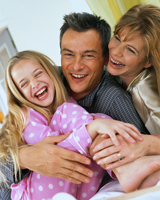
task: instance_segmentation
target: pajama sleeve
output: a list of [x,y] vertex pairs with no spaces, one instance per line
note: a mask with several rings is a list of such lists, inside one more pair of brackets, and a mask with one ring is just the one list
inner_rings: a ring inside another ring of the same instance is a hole
[[50,125],[48,125],[48,122],[46,118],[41,114],[31,108],[29,108],[30,113],[30,117],[29,122],[25,129],[23,131],[23,136],[27,144],[34,144],[39,142],[45,138],[45,137],[52,136],[62,135],[71,132],[71,133],[67,139],[62,142],[61,142],[57,145],[68,149],[73,151],[77,151],[84,155],[88,155],[88,147],[92,144],[92,140],[87,130],[86,129],[86,125],[90,123],[93,119],[92,115],[87,112],[81,107],[76,104],[72,103],[65,103],[60,106],[57,109],[51,120]]
[[58,107],[56,112],[54,115],[50,124],[53,130],[54,129],[60,134],[65,134],[69,132],[71,132],[71,133],[67,139],[59,143],[58,145],[73,151],[77,151],[84,155],[88,155],[88,149],[92,142],[92,140],[86,128],[86,125],[93,121],[93,116],[87,112],[83,108],[76,104],[70,103],[64,103],[64,104]]

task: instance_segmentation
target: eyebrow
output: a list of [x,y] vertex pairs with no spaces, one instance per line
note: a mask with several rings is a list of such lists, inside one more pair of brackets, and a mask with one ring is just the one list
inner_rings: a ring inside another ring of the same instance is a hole
[[74,52],[66,48],[63,48],[61,52],[64,51],[68,51],[72,53]]
[[[96,54],[98,53],[94,50],[87,50],[83,52],[86,53],[96,53]],[[61,53],[63,51],[67,51],[71,53],[73,53],[73,51],[66,48],[62,49]]]

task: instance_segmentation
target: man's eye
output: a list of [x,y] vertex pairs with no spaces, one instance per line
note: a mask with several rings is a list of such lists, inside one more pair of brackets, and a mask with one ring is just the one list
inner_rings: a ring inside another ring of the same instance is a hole
[[68,53],[63,55],[68,56],[69,57],[74,55],[72,54]]
[[88,60],[94,59],[96,57],[94,55],[90,54],[86,54],[82,56],[84,57],[83,58],[87,59]]
[[87,57],[95,57],[92,55],[86,54],[88,55],[84,55]]

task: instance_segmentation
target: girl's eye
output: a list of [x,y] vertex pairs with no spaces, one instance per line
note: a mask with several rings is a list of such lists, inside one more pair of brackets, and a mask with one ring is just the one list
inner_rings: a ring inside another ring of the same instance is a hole
[[36,78],[38,76],[43,72],[39,71],[41,72],[37,72],[35,75]]
[[21,86],[21,88],[22,88],[27,85],[28,82],[24,82]]

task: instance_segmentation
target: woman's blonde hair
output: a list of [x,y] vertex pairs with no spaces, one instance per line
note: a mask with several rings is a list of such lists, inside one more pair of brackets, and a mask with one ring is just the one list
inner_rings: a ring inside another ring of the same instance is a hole
[[[35,51],[21,51],[15,56],[10,59],[6,70],[5,79],[7,95],[8,103],[8,113],[4,120],[4,124],[0,132],[0,155],[1,163],[3,162],[5,166],[5,161],[10,162],[10,161],[14,163],[14,172],[16,177],[18,170],[20,173],[20,169],[18,159],[18,148],[25,144],[22,136],[22,132],[28,122],[29,115],[28,114],[28,106],[36,110],[41,113],[48,119],[48,124],[50,121],[50,114],[48,110],[42,107],[36,105],[28,101],[21,93],[16,86],[12,78],[11,73],[12,68],[22,59],[31,59],[39,62],[46,71],[53,81],[55,88],[55,93],[53,105],[53,112],[55,112],[58,106],[59,106],[68,100],[68,96],[65,88],[62,82],[58,69],[55,64],[50,58],[43,54]],[[1,172],[1,176],[5,179],[5,177]]]
[[121,32],[127,27],[131,28],[130,29],[127,35],[124,40],[125,41],[133,34],[137,33],[141,35],[144,39],[146,43],[146,56],[147,60],[151,63],[154,68],[156,72],[157,80],[157,84],[159,93],[160,95],[160,8],[156,6],[148,4],[149,5],[143,5],[139,4],[139,5],[134,6],[130,9],[122,16],[118,22],[115,27],[114,34],[120,36]]

